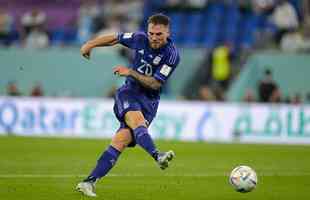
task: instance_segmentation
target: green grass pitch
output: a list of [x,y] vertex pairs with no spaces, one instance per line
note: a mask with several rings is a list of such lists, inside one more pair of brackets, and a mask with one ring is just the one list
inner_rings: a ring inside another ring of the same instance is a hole
[[[119,200],[184,200],[194,199],[199,200],[238,200],[242,199],[259,200],[291,200],[295,199],[302,200],[310,199],[310,146],[235,144],[196,143],[157,141],[157,146],[163,150],[173,149],[176,153],[176,157],[167,170],[161,171],[153,160],[140,148],[127,149],[122,155],[108,176],[98,182],[96,191],[98,196],[96,199]],[[0,199],[7,200],[33,199],[44,200],[53,200],[90,199],[74,191],[75,185],[92,169],[101,153],[109,143],[109,141],[100,139],[84,139],[36,138],[4,136],[0,138]],[[249,165],[257,171],[258,177],[258,186],[253,192],[243,194],[234,191],[228,182],[228,174],[235,166],[241,164]]]

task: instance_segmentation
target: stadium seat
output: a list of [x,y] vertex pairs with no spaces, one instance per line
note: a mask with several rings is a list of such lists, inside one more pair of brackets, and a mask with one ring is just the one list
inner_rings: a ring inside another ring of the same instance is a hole
[[65,44],[72,45],[76,45],[77,43],[77,31],[76,29],[71,27],[72,28],[69,28],[65,30],[64,39]]
[[224,31],[221,33],[223,34],[222,38],[224,43],[228,43],[233,45],[234,46],[236,45],[238,34],[238,24],[240,17],[240,15],[237,6],[233,5],[229,5],[226,9],[226,15],[224,18]]
[[239,24],[239,31],[238,44],[236,44],[240,47],[245,47],[249,48],[253,46],[255,41],[255,33],[258,27],[258,18],[253,13],[249,13],[243,16],[242,17]]
[[51,45],[59,45],[63,43],[64,41],[64,37],[65,33],[63,32],[65,32],[63,28],[59,28],[55,29],[51,31],[50,32],[50,39]]
[[207,7],[206,11],[204,11],[204,18],[206,19],[204,24],[202,24],[202,46],[207,48],[212,49],[215,47],[218,40],[219,32],[219,28],[221,27],[222,15],[221,13],[224,11],[224,7],[220,5],[213,3]]
[[19,34],[18,30],[15,30],[15,29],[11,31],[9,37],[9,42],[12,43],[18,42],[20,39],[20,32]]
[[201,25],[203,18],[203,14],[200,12],[196,12],[189,14],[187,19],[186,24],[182,25],[186,27],[184,35],[186,35],[186,37],[183,44],[188,47],[195,47],[198,45],[201,35]]
[[174,41],[178,44],[182,42],[182,19],[186,17],[183,13],[179,12],[172,12],[167,14],[170,18],[172,22],[171,25],[171,36]]

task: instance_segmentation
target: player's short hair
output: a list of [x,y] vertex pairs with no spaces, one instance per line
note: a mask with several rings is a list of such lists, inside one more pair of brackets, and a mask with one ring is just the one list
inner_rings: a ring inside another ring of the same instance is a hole
[[153,23],[151,24],[158,25],[156,24],[161,24],[165,26],[169,26],[170,24],[170,18],[167,16],[161,13],[157,14],[155,14],[149,17],[148,20],[148,24]]

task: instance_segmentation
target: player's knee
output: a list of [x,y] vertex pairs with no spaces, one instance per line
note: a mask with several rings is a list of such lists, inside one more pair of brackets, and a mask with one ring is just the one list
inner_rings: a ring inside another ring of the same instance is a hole
[[130,142],[126,140],[122,139],[118,137],[117,138],[113,138],[111,142],[111,145],[115,148],[121,152],[127,147]]
[[124,131],[121,133],[116,134],[112,139],[111,144],[114,148],[115,148],[121,152],[131,143],[132,139],[129,131]]
[[140,126],[146,126],[145,119],[143,115],[140,111],[130,111],[125,114],[125,120],[127,125],[132,129],[134,129]]

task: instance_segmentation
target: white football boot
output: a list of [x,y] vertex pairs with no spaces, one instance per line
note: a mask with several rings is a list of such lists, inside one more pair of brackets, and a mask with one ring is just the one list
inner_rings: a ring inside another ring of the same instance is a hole
[[162,170],[166,169],[169,165],[169,162],[175,157],[175,153],[171,150],[166,152],[160,153],[159,154],[157,160],[157,162],[159,166]]
[[97,196],[95,192],[95,184],[90,182],[81,182],[77,184],[76,189],[78,191],[87,196],[91,197],[95,197]]

